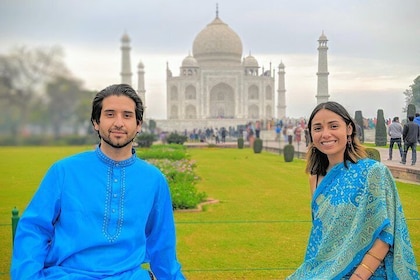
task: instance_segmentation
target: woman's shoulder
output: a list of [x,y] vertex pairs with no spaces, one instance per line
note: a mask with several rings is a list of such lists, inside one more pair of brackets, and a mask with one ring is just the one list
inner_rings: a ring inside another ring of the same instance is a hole
[[386,165],[379,161],[372,159],[368,158],[364,158],[359,160],[356,164],[361,171],[366,171],[371,175],[376,174],[375,176],[383,177],[382,179],[391,175],[390,171]]
[[357,161],[356,164],[364,167],[381,166],[385,166],[382,162],[369,158],[362,158]]

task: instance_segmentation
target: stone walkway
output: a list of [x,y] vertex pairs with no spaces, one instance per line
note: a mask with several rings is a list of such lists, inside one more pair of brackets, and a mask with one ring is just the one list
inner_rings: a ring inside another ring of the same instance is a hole
[[[408,181],[411,183],[420,184],[420,151],[417,155],[418,159],[417,163],[413,167],[411,164],[411,149],[409,152],[407,158],[407,163],[404,165],[400,163],[401,159],[396,148],[393,152],[393,160],[387,160],[389,156],[389,152],[388,148],[382,147],[373,147],[380,152],[381,160],[382,163],[389,167],[395,178],[404,181]],[[277,152],[280,147],[281,151],[286,143],[283,141],[277,142],[268,140],[264,140],[263,145],[264,149],[277,150]],[[306,147],[304,143],[300,143],[298,146],[297,142],[293,143],[295,147],[295,151],[299,152],[306,153]]]

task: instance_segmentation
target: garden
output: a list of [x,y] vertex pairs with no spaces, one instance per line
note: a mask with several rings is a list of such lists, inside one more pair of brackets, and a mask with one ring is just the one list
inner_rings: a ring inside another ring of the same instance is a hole
[[[187,279],[283,279],[293,271],[302,261],[311,224],[310,217],[310,195],[306,176],[304,172],[305,160],[296,159],[291,162],[285,162],[282,156],[269,152],[255,153],[251,149],[201,148],[168,147],[137,150],[139,157],[156,164],[168,178],[171,186],[171,179],[181,178],[179,185],[172,184],[171,193],[182,185],[186,194],[179,205],[174,197],[174,207],[184,209],[198,201],[209,199],[218,199],[218,203],[205,205],[202,211],[175,210],[175,216],[177,235],[177,253]],[[2,175],[0,181],[2,188],[0,195],[0,279],[8,279],[12,244],[10,218],[14,205],[22,212],[36,189],[46,170],[55,160],[77,152],[93,148],[90,146],[76,146],[72,147],[0,147]],[[420,260],[420,189],[418,185],[401,182],[397,182],[417,260]]]

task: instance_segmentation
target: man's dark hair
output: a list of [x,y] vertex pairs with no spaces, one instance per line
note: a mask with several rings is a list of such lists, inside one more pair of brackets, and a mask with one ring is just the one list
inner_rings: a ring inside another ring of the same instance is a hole
[[408,120],[411,121],[415,120],[414,119],[414,116],[410,115],[412,116],[408,116]]
[[101,114],[102,108],[103,99],[109,96],[115,95],[118,96],[126,96],[132,99],[135,103],[135,112],[137,124],[141,124],[143,120],[144,107],[141,98],[137,94],[135,90],[129,85],[125,84],[116,84],[109,86],[97,93],[92,103],[92,108],[91,119],[92,125],[94,122],[99,123]]

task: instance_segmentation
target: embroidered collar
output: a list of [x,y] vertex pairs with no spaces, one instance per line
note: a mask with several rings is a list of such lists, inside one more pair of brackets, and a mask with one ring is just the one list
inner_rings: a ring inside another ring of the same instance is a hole
[[95,151],[100,160],[104,162],[106,164],[112,166],[125,167],[134,164],[134,163],[136,160],[136,153],[133,147],[132,152],[132,156],[129,158],[125,160],[121,161],[116,161],[110,158],[103,153],[100,148],[100,145],[97,145]]

